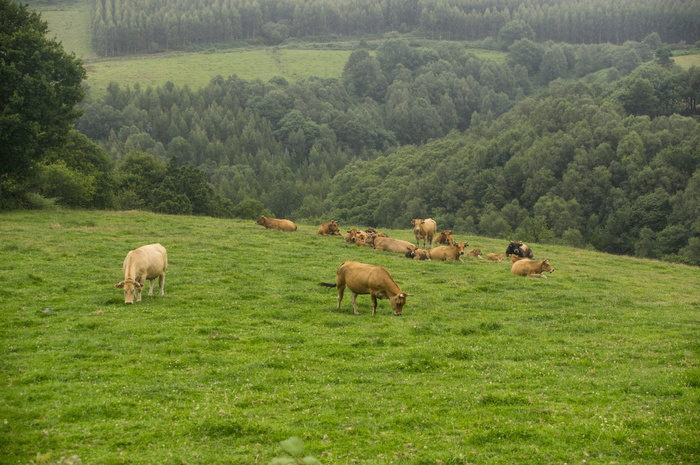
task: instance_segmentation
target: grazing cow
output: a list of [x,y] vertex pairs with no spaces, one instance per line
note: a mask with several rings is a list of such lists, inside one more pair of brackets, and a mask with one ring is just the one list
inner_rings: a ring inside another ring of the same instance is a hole
[[125,304],[133,304],[135,297],[137,302],[141,301],[141,291],[146,279],[150,284],[149,291],[149,296],[153,296],[153,282],[155,278],[159,278],[160,295],[164,296],[164,282],[167,265],[167,250],[160,244],[156,243],[154,244],[146,245],[131,251],[127,255],[123,264],[124,281],[117,284],[116,287],[124,290]]
[[432,248],[432,242],[435,235],[436,229],[436,222],[430,218],[425,219],[414,219],[410,222],[414,225],[414,233],[416,240],[416,244],[420,246],[420,240],[423,240],[423,246],[425,247],[427,243]]
[[506,254],[497,254],[491,253],[486,255],[487,260],[497,261],[499,262],[503,262],[505,255]]
[[511,271],[512,273],[519,276],[523,276],[543,278],[548,278],[541,272],[546,272],[553,273],[554,270],[548,259],[536,261],[530,260],[519,260],[512,264]]
[[318,235],[327,236],[339,236],[341,235],[337,221],[333,221],[321,224],[317,232]]
[[379,266],[372,265],[349,261],[344,261],[338,269],[335,284],[327,283],[318,283],[322,286],[338,288],[337,306],[339,310],[346,286],[352,293],[352,301],[354,314],[359,314],[356,302],[357,294],[370,294],[372,305],[372,313],[376,315],[377,299],[390,299],[394,316],[401,316],[407,297],[413,295],[403,292],[395,282],[386,269]]
[[379,237],[372,235],[366,240],[377,250],[405,254],[407,250],[414,251],[417,247],[410,242],[386,237]]
[[534,258],[533,254],[531,249],[521,241],[510,241],[505,253],[506,256],[510,256],[513,254],[523,257],[530,258],[530,259]]
[[425,260],[430,261],[430,254],[428,250],[416,248],[417,249],[408,249],[405,254],[405,257],[408,258],[418,260]]
[[466,256],[470,257],[483,258],[481,249],[477,248],[473,249],[473,250],[466,253]]
[[451,246],[441,246],[434,248],[430,250],[430,259],[433,260],[443,261],[450,260],[459,260],[460,262],[464,262],[461,256],[464,255],[464,248],[469,245],[464,242],[458,242]]
[[437,234],[434,241],[435,243],[443,245],[453,245],[455,241],[452,235],[452,230],[445,230]]
[[283,219],[269,218],[262,216],[257,220],[256,224],[264,226],[267,229],[274,229],[283,231],[292,232],[297,230],[297,225],[293,222],[289,220]]

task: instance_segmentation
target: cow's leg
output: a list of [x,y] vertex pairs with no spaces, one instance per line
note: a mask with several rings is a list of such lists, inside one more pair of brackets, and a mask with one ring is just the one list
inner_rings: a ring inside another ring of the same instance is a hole
[[339,310],[341,305],[342,299],[343,299],[345,286],[337,286],[338,290],[337,301],[337,309]]
[[136,302],[140,302],[141,300],[141,296],[142,284],[140,281],[136,281],[135,283],[134,290],[136,299]]
[[159,276],[160,297],[164,295],[164,285],[165,275],[164,273]]
[[149,291],[148,295],[151,296],[153,296],[153,291],[154,279],[150,279],[149,282]]
[[377,301],[377,296],[373,294],[371,294],[372,311],[373,315],[376,315]]
[[359,315],[359,313],[356,302],[356,298],[358,294],[357,294],[353,292],[352,295],[351,299],[353,307],[354,313],[354,314]]

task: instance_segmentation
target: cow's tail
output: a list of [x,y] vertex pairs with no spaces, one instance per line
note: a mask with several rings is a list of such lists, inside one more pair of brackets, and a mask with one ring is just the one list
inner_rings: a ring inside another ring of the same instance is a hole
[[322,282],[318,283],[320,286],[329,287],[333,288],[337,286],[335,283],[329,283]]

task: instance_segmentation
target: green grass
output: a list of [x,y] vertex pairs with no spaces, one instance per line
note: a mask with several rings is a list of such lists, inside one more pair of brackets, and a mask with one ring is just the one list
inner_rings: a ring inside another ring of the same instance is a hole
[[671,59],[680,66],[685,69],[689,69],[693,66],[700,67],[700,54],[694,54],[688,55],[676,56]]
[[[0,463],[55,463],[62,457],[78,456],[84,464],[265,464],[283,454],[279,442],[296,435],[304,440],[306,453],[328,464],[673,463],[696,463],[700,452],[700,325],[700,269],[555,246],[531,244],[537,258],[549,258],[556,270],[548,280],[511,276],[508,264],[471,259],[466,262],[421,262],[344,243],[341,238],[316,236],[316,225],[301,225],[296,233],[269,232],[249,221],[156,215],[142,212],[79,212],[56,211],[0,213]],[[361,315],[353,315],[348,293],[340,310],[335,309],[335,291],[316,284],[333,280],[338,265],[346,259],[385,266],[409,297],[403,317],[392,317],[388,301],[380,301],[377,316],[371,316],[369,296],[358,296]],[[170,261],[163,297],[149,297],[128,307],[114,285],[122,279],[121,264],[128,249],[158,241],[168,248]],[[485,253],[504,251],[506,241],[457,235]],[[393,237],[412,239],[409,224],[404,231],[386,231]]]
[[282,50],[284,49],[264,48],[213,53],[169,54],[158,56],[149,56],[127,57],[117,60],[94,62],[86,65],[88,85],[92,88],[93,97],[102,96],[111,80],[127,86],[138,83],[143,87],[162,85],[169,81],[181,86],[186,84],[191,88],[195,89],[206,86],[212,78],[218,75],[225,77],[235,75],[246,80],[261,79],[264,83],[277,76],[281,76],[292,82],[311,76],[323,78],[340,78],[346,61],[351,52],[342,50]]
[[47,22],[49,26],[49,37],[58,39],[66,51],[75,53],[78,58],[91,59],[97,56],[91,48],[90,21],[90,0],[75,0],[71,2],[52,3],[42,2],[33,2],[29,5],[31,9],[40,13],[43,21]]

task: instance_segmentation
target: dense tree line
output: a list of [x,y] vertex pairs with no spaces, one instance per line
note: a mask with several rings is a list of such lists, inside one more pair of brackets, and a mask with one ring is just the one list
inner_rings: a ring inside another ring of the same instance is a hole
[[407,32],[418,30],[425,36],[442,40],[458,40],[507,39],[513,28],[509,24],[521,24],[536,40],[575,43],[606,43],[621,44],[627,41],[640,41],[650,33],[658,32],[665,43],[690,42],[700,41],[700,3],[681,0],[589,0],[585,1],[559,0],[278,0],[93,0],[92,28],[93,48],[100,54],[106,56],[170,49],[182,49],[191,45],[248,41],[271,44],[278,44],[291,37],[319,37],[376,34],[392,31]]
[[325,203],[332,217],[346,223],[401,228],[410,227],[410,218],[432,216],[440,226],[464,233],[542,242],[560,242],[580,247],[589,244],[598,250],[654,258],[665,258],[697,265],[700,260],[700,123],[694,118],[677,115],[655,117],[630,115],[598,85],[554,81],[543,98],[528,98],[518,103],[515,108],[490,124],[478,124],[464,134],[456,133],[424,146],[403,148],[388,156],[371,161],[355,161],[336,175]]

